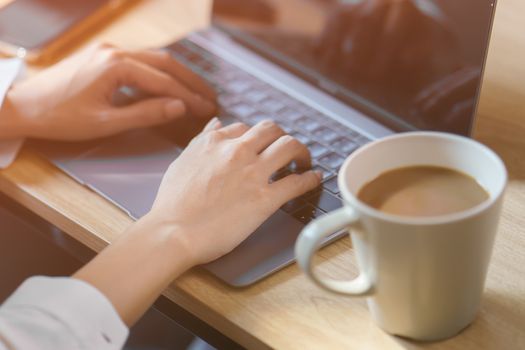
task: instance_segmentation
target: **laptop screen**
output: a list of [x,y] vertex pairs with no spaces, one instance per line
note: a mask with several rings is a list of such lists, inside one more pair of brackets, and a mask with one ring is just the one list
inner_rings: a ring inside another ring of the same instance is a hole
[[214,24],[242,43],[297,75],[394,130],[437,130],[469,135],[474,118],[493,16],[495,0],[260,0],[215,0],[213,10]]

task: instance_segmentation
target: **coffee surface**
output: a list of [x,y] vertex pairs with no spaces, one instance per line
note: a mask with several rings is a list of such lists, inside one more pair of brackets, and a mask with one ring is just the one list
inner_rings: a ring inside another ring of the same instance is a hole
[[464,211],[484,202],[489,196],[485,189],[473,178],[460,172],[447,168],[431,166],[411,166],[387,171],[362,187],[358,194],[360,200],[370,206],[387,213],[404,216],[414,216],[419,217],[444,215]]

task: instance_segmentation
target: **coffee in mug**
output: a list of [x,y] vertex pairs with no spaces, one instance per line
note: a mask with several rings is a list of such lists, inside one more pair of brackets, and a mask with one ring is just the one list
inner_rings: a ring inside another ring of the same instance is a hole
[[449,168],[434,166],[411,166],[399,168],[385,172],[363,186],[357,196],[362,202],[385,213],[404,216],[436,216],[449,214],[466,210],[480,204],[489,198],[487,191],[473,178],[466,174]]

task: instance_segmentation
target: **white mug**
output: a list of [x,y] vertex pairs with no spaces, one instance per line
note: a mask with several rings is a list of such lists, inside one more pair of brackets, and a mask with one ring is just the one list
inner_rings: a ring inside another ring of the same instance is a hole
[[[381,328],[392,334],[425,341],[439,340],[453,336],[471,323],[477,313],[489,264],[507,178],[507,172],[501,159],[490,149],[471,139],[449,134],[434,132],[414,132],[394,135],[371,143],[358,150],[345,161],[340,171],[338,181],[344,204],[342,208],[317,219],[306,226],[297,240],[295,250],[298,264],[315,283],[327,290],[350,296],[366,296],[372,317]],[[358,191],[367,183],[386,171],[402,167],[428,165],[444,167],[457,170],[471,176],[489,193],[490,198],[477,206],[465,211],[434,217],[410,217],[391,215],[368,206],[357,198]],[[360,272],[358,277],[350,281],[328,279],[317,275],[312,266],[312,259],[324,238],[343,229],[350,229],[352,242]]]

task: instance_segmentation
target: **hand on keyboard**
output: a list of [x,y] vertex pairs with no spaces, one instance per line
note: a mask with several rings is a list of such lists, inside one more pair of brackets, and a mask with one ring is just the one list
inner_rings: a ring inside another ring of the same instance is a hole
[[[1,118],[0,132],[7,138],[20,138],[31,137],[74,141],[103,137],[133,129],[179,121],[186,117],[208,121],[215,112],[215,94],[205,81],[165,52],[154,50],[128,51],[108,45],[97,45],[82,51],[64,60],[32,77],[17,83],[10,89]],[[116,104],[114,96],[120,91],[126,86],[128,91],[142,91],[142,98],[124,106]]]
[[309,168],[311,164],[310,156],[307,148],[271,121],[263,121],[251,128],[244,123],[235,123],[222,128],[219,120],[215,119],[192,141],[181,155],[169,168],[160,187],[158,196],[148,217],[165,226],[168,232],[176,233],[176,240],[181,240],[194,264],[209,262],[229,252],[240,243],[271,215],[287,202],[319,186],[321,178],[320,174],[311,170],[301,173],[286,174],[281,178],[270,182],[270,177],[279,170],[293,162],[299,168]]
[[[322,185],[307,193],[284,204],[281,209],[306,225],[311,220],[342,204],[337,182],[337,172],[343,160],[362,145],[370,141],[367,137],[288,95],[197,45],[187,40],[182,40],[168,48],[176,58],[207,79],[218,90],[220,107],[219,118],[224,126],[241,122],[253,126],[264,120],[270,119],[277,123],[281,129],[309,148],[313,169],[322,174]],[[292,173],[289,168],[276,171],[270,180],[276,181]]]

